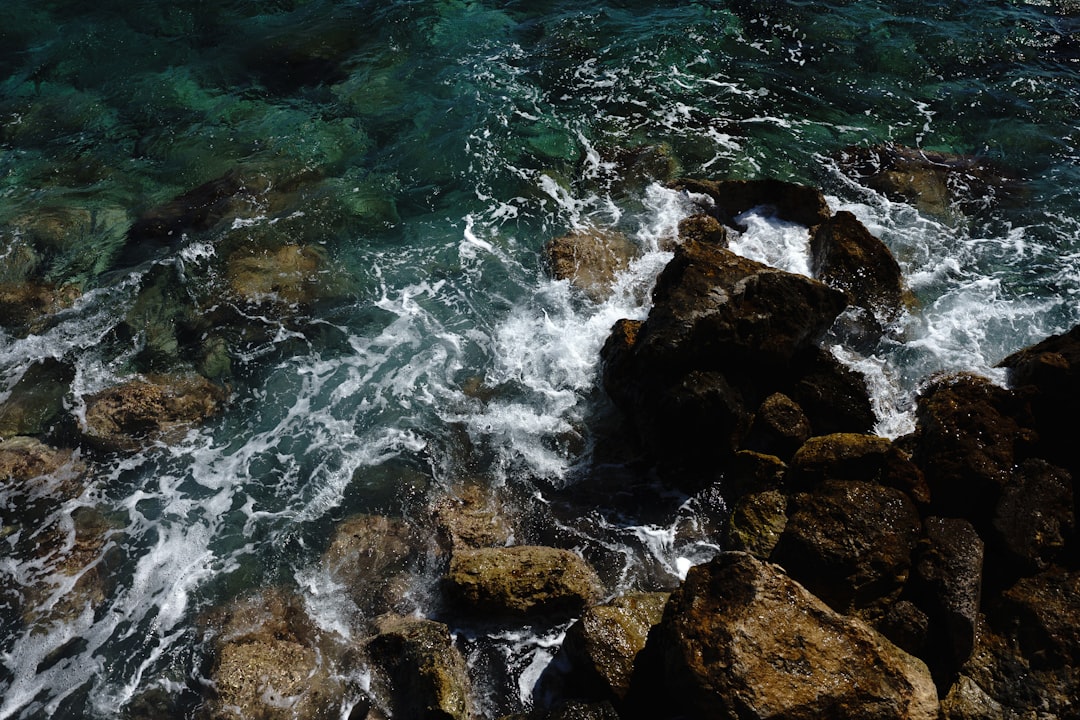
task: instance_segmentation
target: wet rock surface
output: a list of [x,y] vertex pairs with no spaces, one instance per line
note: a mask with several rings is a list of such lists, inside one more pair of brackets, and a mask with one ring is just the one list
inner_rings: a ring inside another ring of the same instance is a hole
[[783,573],[777,566],[761,562],[744,553],[725,553],[691,570],[682,586],[673,594],[654,636],[649,637],[663,663],[664,679],[656,698],[661,704],[678,710],[663,713],[667,718],[680,712],[695,717],[734,718],[937,718],[938,698],[927,668],[856,619],[836,613]]
[[134,452],[158,440],[168,441],[178,439],[190,428],[196,426],[219,412],[227,397],[227,391],[200,376],[183,375],[179,376],[148,376],[144,379],[135,379],[87,397],[83,433],[86,440],[95,448],[108,452]]
[[594,300],[600,301],[610,294],[617,274],[627,268],[632,260],[639,254],[639,250],[631,240],[618,231],[599,228],[585,228],[550,240],[544,247],[544,254],[553,276],[557,279],[566,280]]
[[468,612],[494,616],[510,616],[545,615],[568,616],[577,614],[586,606],[598,600],[602,591],[601,583],[595,572],[579,555],[567,550],[538,546],[514,546],[501,548],[484,548],[458,551],[453,555],[448,573],[443,581],[448,599]]

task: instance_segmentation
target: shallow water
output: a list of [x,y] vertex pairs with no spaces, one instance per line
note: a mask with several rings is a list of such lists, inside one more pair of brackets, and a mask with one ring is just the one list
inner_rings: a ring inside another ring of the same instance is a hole
[[[30,331],[0,330],[0,401],[37,359],[56,358],[74,369],[64,415],[79,417],[88,396],[134,374],[196,367],[233,390],[226,412],[181,438],[122,459],[80,455],[89,466],[85,487],[24,524],[15,488],[0,489],[5,544],[0,619],[0,718],[115,717],[150,688],[163,689],[182,717],[194,711],[207,667],[196,619],[253,587],[296,587],[320,625],[349,636],[356,624],[317,564],[337,520],[362,511],[421,519],[428,500],[467,479],[508,490],[522,514],[522,540],[577,548],[598,566],[610,591],[671,587],[688,566],[715,551],[704,530],[723,498],[682,496],[643,486],[636,500],[609,493],[630,475],[601,446],[618,419],[598,386],[598,351],[615,319],[647,315],[649,287],[670,255],[661,249],[692,205],[662,184],[676,175],[780,178],[822,186],[833,209],[853,211],[895,254],[918,303],[876,347],[833,349],[871,380],[882,435],[909,432],[913,394],[936,371],[969,370],[999,377],[993,365],[1016,349],[1080,323],[1078,9],[1065,2],[484,3],[459,0],[219,2],[8,2],[0,10],[0,284],[34,281],[78,288],[78,300]],[[843,173],[836,159],[844,148],[887,142],[986,158],[1015,178],[1020,191],[933,212],[877,193]],[[466,625],[454,629],[472,664],[479,712],[492,716],[527,706],[564,628],[511,628],[485,635]],[[607,300],[596,302],[546,274],[539,252],[548,238],[588,225],[620,229],[642,250]],[[240,308],[229,304],[230,263],[249,248],[318,247],[315,297]],[[75,509],[96,508],[109,528],[87,566],[108,576],[103,599],[50,620],[25,621],[21,606],[34,589],[43,608],[60,602],[74,580],[56,569],[73,546]],[[251,192],[202,225],[140,244],[126,242],[127,231],[144,212],[237,169]],[[756,215],[736,244],[739,251],[793,271],[807,271],[798,233]],[[435,610],[434,577],[419,574],[411,598],[419,612]],[[69,447],[78,437],[61,421],[43,438]],[[69,541],[43,557],[38,551],[54,531]]]

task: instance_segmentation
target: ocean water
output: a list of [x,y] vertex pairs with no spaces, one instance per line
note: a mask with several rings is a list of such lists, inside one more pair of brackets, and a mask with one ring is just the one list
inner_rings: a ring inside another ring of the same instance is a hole
[[[609,448],[618,417],[598,385],[598,351],[615,319],[647,316],[650,286],[671,255],[665,248],[693,204],[664,185],[675,177],[778,178],[820,186],[834,210],[850,210],[892,249],[916,301],[876,345],[832,349],[871,382],[881,435],[910,432],[913,397],[934,372],[968,370],[1002,380],[994,365],[1012,351],[1080,323],[1080,6],[1071,0],[975,2],[484,2],[469,0],[174,0],[5,0],[0,6],[0,288],[36,282],[70,296],[71,304],[30,327],[0,329],[0,401],[10,399],[24,375],[47,359],[69,369],[62,410],[41,438],[73,448],[88,396],[138,374],[197,370],[231,389],[230,403],[208,422],[137,453],[110,457],[79,450],[85,472],[76,491],[28,504],[19,488],[0,487],[0,718],[118,718],[154,690],[179,717],[194,716],[207,686],[209,656],[199,618],[253,589],[275,586],[297,592],[320,627],[356,641],[355,614],[319,565],[336,523],[355,513],[383,514],[423,525],[430,501],[470,481],[504,492],[521,518],[516,540],[575,548],[597,565],[610,593],[667,588],[717,549],[707,530],[724,499],[651,488]],[[1009,177],[1008,191],[963,190],[936,206],[886,197],[843,169],[844,149],[888,143],[979,158]],[[449,620],[469,660],[478,715],[492,717],[543,701],[536,684],[556,653],[565,625],[484,630]],[[540,251],[548,239],[590,226],[619,230],[640,249],[607,298],[595,299],[548,275]],[[239,177],[246,189],[194,222],[140,243],[128,231],[144,214],[209,181]],[[807,272],[805,232],[756,213],[733,243],[738,252],[796,272]],[[255,251],[282,249],[315,280],[274,285],[247,276],[249,304],[234,300]],[[436,562],[411,578],[410,609],[439,614]],[[105,576],[99,598],[72,593],[77,577]],[[87,516],[99,530],[89,550],[74,542]],[[363,667],[345,680],[365,688]]]

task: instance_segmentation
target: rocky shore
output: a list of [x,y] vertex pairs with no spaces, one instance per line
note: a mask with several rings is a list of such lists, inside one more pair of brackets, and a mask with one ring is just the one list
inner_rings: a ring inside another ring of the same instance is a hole
[[[348,639],[313,622],[296,587],[263,588],[200,617],[208,680],[192,708],[149,692],[128,706],[129,718],[184,716],[226,719],[348,718],[475,718],[477,685],[462,650],[462,634],[495,634],[532,624],[569,626],[544,687],[548,689],[527,718],[868,718],[875,719],[1074,718],[1080,716],[1080,580],[1075,477],[1080,470],[1069,413],[1080,400],[1080,327],[1003,358],[1007,387],[968,373],[928,378],[918,398],[914,433],[892,440],[874,435],[875,418],[865,380],[820,344],[826,331],[852,345],[888,334],[913,301],[890,250],[849,212],[832,213],[818,190],[785,182],[684,179],[672,184],[701,209],[681,224],[672,259],[657,280],[647,319],[617,321],[601,352],[603,387],[626,421],[621,443],[667,486],[691,495],[718,494],[727,509],[706,536],[721,551],[688,571],[678,588],[644,587],[618,596],[577,548],[545,546],[545,532],[521,526],[513,492],[465,481],[426,500],[416,519],[360,514],[339,523],[318,564],[353,608]],[[80,493],[90,462],[177,441],[229,403],[230,356],[261,329],[241,309],[288,317],[328,292],[326,258],[309,246],[268,238],[224,247],[217,289],[229,302],[185,297],[167,265],[147,274],[120,331],[142,339],[132,379],[83,398],[84,410],[76,419],[64,407],[73,372],[60,361],[33,366],[0,406],[0,479],[17,492],[22,512],[2,529],[20,554],[55,553],[65,581],[10,600],[28,625],[93,609],[109,591],[108,560],[118,530],[88,507],[73,513],[69,522],[40,533],[33,524]],[[124,251],[136,259],[183,230],[229,222],[254,200],[288,207],[303,177],[281,195],[232,172],[146,213],[130,227]],[[549,268],[593,300],[603,297],[634,251],[615,231],[588,230],[555,239],[547,246]],[[806,228],[812,277],[786,272],[737,255],[726,246],[740,214],[755,207]],[[33,287],[10,288],[1,297],[15,332],[28,334],[71,303],[47,304]],[[879,151],[900,166],[897,192],[916,192],[913,157]],[[951,178],[972,168],[935,159]],[[946,179],[924,179],[936,194],[948,191]],[[416,577],[438,580],[418,591]]]

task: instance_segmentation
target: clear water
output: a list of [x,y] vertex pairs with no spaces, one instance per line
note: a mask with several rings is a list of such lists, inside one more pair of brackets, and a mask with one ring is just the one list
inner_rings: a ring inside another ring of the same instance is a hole
[[[1080,153],[1080,8],[1068,0],[1020,2],[485,2],[460,0],[80,1],[5,0],[0,18],[0,285],[28,277],[80,288],[79,300],[31,335],[0,330],[0,400],[36,359],[61,358],[75,368],[69,411],[78,417],[86,396],[137,372],[146,337],[123,330],[143,289],[165,270],[177,278],[165,314],[219,297],[229,252],[259,243],[318,246],[324,273],[318,300],[297,310],[256,314],[246,335],[227,337],[232,400],[224,413],[176,442],[121,459],[90,458],[86,489],[1,545],[0,718],[113,718],[147,689],[162,688],[185,714],[195,707],[206,666],[198,615],[252,588],[277,585],[296,588],[319,623],[348,637],[354,626],[317,565],[336,521],[360,511],[419,518],[428,500],[468,477],[507,490],[520,500],[523,540],[577,548],[599,566],[610,591],[667,587],[715,549],[703,527],[722,499],[655,492],[636,504],[610,499],[631,472],[597,455],[597,440],[618,421],[598,385],[598,351],[615,319],[647,315],[649,286],[670,255],[660,249],[691,206],[655,179],[614,161],[628,148],[659,147],[680,175],[780,178],[822,186],[834,208],[851,210],[892,248],[918,301],[899,329],[870,351],[834,350],[871,380],[883,435],[907,432],[913,394],[932,372],[961,369],[987,373],[1009,352],[1080,322]],[[935,215],[880,195],[843,174],[834,159],[843,147],[888,142],[992,159],[1022,180],[1021,197],[970,212]],[[493,715],[527,706],[563,629],[513,627],[485,636],[455,627],[472,664],[479,713]],[[111,527],[96,560],[110,577],[104,600],[51,621],[23,622],[14,599],[46,586],[45,607],[60,600],[74,579],[56,571],[62,554],[26,555],[27,534],[53,532],[70,539],[78,507],[99,510]],[[607,301],[594,301],[547,276],[539,252],[548,238],[588,225],[618,228],[642,249]],[[132,253],[124,236],[139,214],[234,169],[270,188],[221,221]],[[737,244],[741,252],[798,272],[807,263],[796,233],[758,217]],[[415,601],[420,613],[433,608],[432,577],[417,577]],[[4,527],[16,527],[14,489],[0,495]]]

